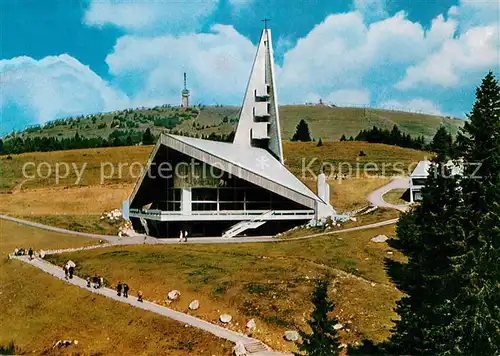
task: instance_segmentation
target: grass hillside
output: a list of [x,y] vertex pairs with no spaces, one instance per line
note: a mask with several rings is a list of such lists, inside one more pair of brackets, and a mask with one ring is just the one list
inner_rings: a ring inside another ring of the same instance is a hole
[[[187,328],[182,324],[155,314],[133,308],[69,285],[20,261],[7,259],[7,254],[19,247],[39,249],[67,248],[95,244],[98,240],[66,235],[33,228],[6,221],[0,221],[0,284],[2,288],[0,295],[0,312],[2,319],[0,330],[0,346],[6,346],[12,341],[16,347],[16,354],[51,355],[217,355],[230,355],[232,347],[231,343],[194,328]],[[78,340],[78,344],[60,349],[52,349],[55,342],[63,339]]]
[[87,276],[99,271],[111,285],[121,280],[127,280],[133,294],[139,288],[143,290],[147,299],[163,302],[171,289],[178,289],[182,294],[179,300],[171,303],[169,307],[186,312],[189,303],[194,299],[200,300],[200,308],[192,313],[206,320],[217,323],[219,313],[228,313],[234,317],[230,328],[244,332],[247,320],[254,318],[257,325],[254,336],[280,351],[295,351],[294,345],[283,340],[283,331],[306,327],[305,321],[311,311],[310,296],[316,279],[326,274],[332,275],[335,281],[329,293],[336,303],[335,315],[344,326],[340,333],[343,342],[352,343],[365,339],[380,341],[387,337],[393,324],[395,301],[402,295],[388,279],[384,269],[384,259],[388,257],[401,260],[401,256],[385,243],[374,243],[369,240],[379,234],[394,236],[394,225],[374,229],[319,237],[308,240],[261,244],[185,245],[146,245],[115,247],[49,256],[50,261],[59,265],[70,259],[77,263],[76,275]]
[[[101,185],[134,184],[141,173],[139,164],[145,164],[154,146],[126,146],[119,147],[94,148],[62,151],[25,153],[11,156],[0,156],[0,193],[6,193],[13,190],[23,190],[39,188],[51,188],[57,186],[71,188]],[[414,164],[423,159],[429,158],[433,153],[388,145],[362,142],[342,142],[325,140],[320,148],[315,142],[283,142],[285,164],[298,178],[307,180],[311,178],[308,172],[303,178],[301,174],[303,167],[310,167],[313,172],[318,173],[322,163],[327,164],[327,173],[330,173],[329,167],[334,168],[331,179],[338,173],[348,174],[349,166],[353,169],[353,176],[357,173],[364,174],[365,168],[369,168],[369,175],[381,175],[390,176],[396,173],[395,167],[398,162],[406,175],[412,170]],[[366,167],[369,162],[378,164],[380,171],[373,171],[372,167]],[[56,168],[59,164],[60,180],[56,181]],[[23,168],[26,164],[25,171],[27,178],[23,177]],[[105,175],[105,179],[101,182],[101,171]],[[366,154],[360,158],[359,154],[362,150]],[[82,171],[81,178],[77,179]]]
[[297,124],[302,119],[307,120],[312,136],[319,138],[338,140],[344,133],[347,137],[355,136],[363,129],[368,129],[374,126],[381,128],[392,129],[393,125],[398,125],[402,132],[415,136],[423,135],[428,141],[432,138],[440,125],[444,125],[453,136],[464,123],[460,120],[431,115],[375,109],[330,107],[326,106],[313,106],[295,105],[293,106],[284,106],[280,107],[280,111],[282,126],[283,139],[289,139],[293,136]]
[[[171,130],[187,132],[201,136],[213,133],[220,134],[228,134],[236,128],[239,112],[239,107],[229,106],[201,106],[185,111],[176,107],[162,106],[148,109],[144,108],[132,109],[111,113],[100,114],[54,121],[43,126],[37,126],[28,128],[17,134],[23,137],[54,137],[63,138],[72,137],[78,132],[79,136],[89,137],[102,137],[107,139],[114,131],[126,132],[132,136],[137,136],[149,127],[156,136],[161,132],[167,132]],[[391,129],[394,125],[398,125],[402,131],[416,137],[422,135],[429,141],[440,126],[443,125],[454,135],[464,121],[437,116],[404,112],[372,109],[301,105],[285,105],[280,107],[280,116],[283,139],[287,140],[291,138],[299,121],[304,118],[308,123],[312,136],[325,139],[338,140],[344,133],[347,137],[355,136],[363,129],[368,129],[375,125],[381,128]]]
[[[153,146],[129,146],[46,152],[24,153],[8,157],[0,155],[0,213],[13,215],[30,220],[78,231],[106,234],[116,234],[118,226],[99,219],[102,212],[121,207],[121,202],[129,196],[140,174],[140,164],[146,163]],[[325,163],[331,189],[331,203],[340,212],[349,211],[367,205],[366,196],[372,191],[388,183],[391,176],[398,174],[396,168],[402,168],[407,175],[418,161],[430,157],[430,153],[426,152],[386,145],[361,142],[342,142],[325,140],[323,146],[317,148],[316,143],[284,142],[285,165],[312,190],[316,192],[316,182],[314,174],[318,173],[322,163]],[[56,179],[55,172],[58,163],[61,176],[59,183]],[[25,168],[28,179],[23,178],[23,166],[27,163],[34,163]],[[101,181],[101,170],[107,178]],[[365,156],[359,157],[360,150],[364,152]],[[40,176],[36,171],[36,167],[40,167]],[[376,164],[377,171],[374,170],[372,163]],[[303,167],[310,167],[305,169],[302,175]]]

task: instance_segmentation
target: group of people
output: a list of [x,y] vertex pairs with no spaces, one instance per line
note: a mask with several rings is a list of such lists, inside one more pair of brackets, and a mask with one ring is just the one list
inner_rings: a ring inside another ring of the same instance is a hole
[[[123,283],[120,281],[119,281],[116,287],[117,293],[118,296],[122,296],[123,293],[123,297],[128,298],[129,287],[127,283]],[[139,290],[138,293],[138,299],[136,299],[140,302],[143,302],[143,292]]]
[[87,286],[88,288],[92,288],[93,287],[95,289],[101,288],[104,284],[103,278],[101,276],[95,275],[91,278],[89,277],[88,276],[86,280],[87,282]]
[[14,251],[14,255],[17,256],[21,256],[28,255],[30,260],[32,260],[34,255],[34,252],[31,246],[27,252],[24,248],[16,248]]
[[188,232],[186,231],[182,231],[181,229],[179,237],[179,242],[187,242],[187,238]]

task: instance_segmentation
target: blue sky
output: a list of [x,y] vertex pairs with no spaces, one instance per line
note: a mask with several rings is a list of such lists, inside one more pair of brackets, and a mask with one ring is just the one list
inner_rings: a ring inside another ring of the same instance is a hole
[[277,68],[278,94],[281,103],[302,103],[319,99],[339,105],[365,105],[413,110],[462,117],[470,110],[474,97],[474,90],[488,70],[498,71],[500,67],[499,1],[451,0],[429,1],[397,0],[352,0],[348,1],[314,0],[156,0],[152,1],[82,0],[0,0],[1,41],[0,46],[0,69],[2,89],[0,97],[0,134],[60,117],[132,107],[165,104],[178,104],[183,72],[188,72],[188,85],[195,103],[240,105],[264,17],[271,18]]

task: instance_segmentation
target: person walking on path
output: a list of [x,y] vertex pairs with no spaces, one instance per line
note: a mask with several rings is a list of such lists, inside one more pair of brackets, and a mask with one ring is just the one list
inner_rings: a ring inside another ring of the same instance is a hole
[[30,246],[28,253],[30,261],[31,260],[33,259],[33,250]]
[[143,302],[143,293],[140,289],[138,292],[138,297],[137,301],[142,302]]
[[179,242],[182,242],[183,240],[184,235],[183,237],[183,232],[181,229],[179,237]]
[[184,232],[184,242],[187,242],[187,238],[188,234],[187,230],[185,231]]
[[129,287],[127,283],[124,283],[123,286],[123,296],[126,298],[128,298],[128,295]]
[[68,272],[70,280],[71,278],[72,280],[73,276],[74,270],[76,266],[76,265],[73,261],[69,260],[66,265],[66,268]]
[[91,281],[90,277],[87,277],[86,280],[87,284],[87,288],[91,288]]
[[68,277],[68,268],[66,264],[63,268],[65,274],[65,278],[67,281]]
[[117,295],[120,296],[121,296],[122,289],[122,285],[121,281],[119,281],[116,288],[117,290]]

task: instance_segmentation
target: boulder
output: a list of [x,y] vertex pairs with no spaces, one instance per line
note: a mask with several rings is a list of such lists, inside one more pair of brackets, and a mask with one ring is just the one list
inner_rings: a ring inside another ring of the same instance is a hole
[[221,314],[219,319],[220,319],[221,322],[226,324],[230,322],[231,322],[232,318],[233,317],[227,314]]
[[340,323],[338,323],[334,325],[334,329],[337,330],[344,328],[342,327],[344,326]]
[[284,336],[285,340],[290,341],[296,342],[299,338],[299,334],[297,331],[293,330],[287,330],[286,332],[285,330]]
[[246,325],[246,328],[251,331],[255,329],[256,328],[256,324],[254,319],[252,319],[248,321]]
[[198,309],[200,304],[199,300],[193,300],[189,305],[189,309],[192,310],[196,310]]
[[384,241],[388,240],[388,237],[384,235],[378,235],[372,238],[371,239],[372,242],[380,243],[382,242],[386,242]]
[[167,296],[169,300],[177,300],[180,296],[181,295],[180,291],[176,290],[173,290],[169,292]]

